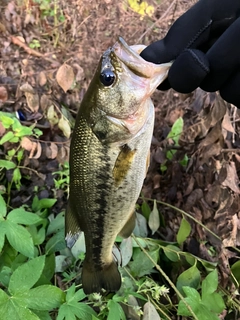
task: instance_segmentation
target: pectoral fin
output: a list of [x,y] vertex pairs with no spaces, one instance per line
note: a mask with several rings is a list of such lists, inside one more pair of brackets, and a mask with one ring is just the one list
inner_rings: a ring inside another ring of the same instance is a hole
[[136,217],[135,210],[134,210],[127,222],[119,233],[120,236],[124,238],[128,238],[132,233],[135,227],[135,223]]
[[120,148],[122,149],[121,150],[118,156],[113,169],[113,176],[115,183],[116,186],[118,187],[126,176],[130,168],[133,161],[136,150],[131,150],[126,144]]
[[67,207],[67,209],[65,215],[65,238],[67,245],[68,248],[72,248],[78,238],[81,231],[79,227],[79,223],[76,218],[70,205],[70,201],[69,200]]

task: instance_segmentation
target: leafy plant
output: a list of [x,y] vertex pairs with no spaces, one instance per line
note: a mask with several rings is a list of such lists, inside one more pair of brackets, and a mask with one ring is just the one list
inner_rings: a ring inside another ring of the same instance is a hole
[[[175,147],[179,147],[179,142],[178,144],[179,138],[183,130],[183,121],[182,117],[179,117],[175,122],[172,127],[167,137],[167,139],[172,140],[173,146]],[[166,159],[171,161],[177,151],[176,149],[172,148],[166,152]],[[187,155],[184,155],[184,158],[178,162],[183,166],[186,166],[188,162],[188,158]],[[166,164],[166,160],[161,166],[161,171],[164,172],[167,170]]]
[[[225,306],[224,302],[221,295],[216,291],[218,286],[218,277],[216,269],[207,275],[207,276],[202,282],[202,294],[200,295],[198,291],[194,288],[187,286],[183,286],[182,289],[186,296],[185,300],[191,307],[195,314],[199,320],[210,319],[219,320],[218,314],[219,314],[224,310]],[[186,307],[182,300],[180,301],[178,307],[178,315],[187,316],[191,315],[189,311]]]

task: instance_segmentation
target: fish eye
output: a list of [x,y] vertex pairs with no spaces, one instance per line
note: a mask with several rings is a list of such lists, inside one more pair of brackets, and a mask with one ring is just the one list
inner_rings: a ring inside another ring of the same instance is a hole
[[104,86],[108,86],[112,85],[115,79],[115,73],[110,69],[105,69],[100,75],[100,80]]

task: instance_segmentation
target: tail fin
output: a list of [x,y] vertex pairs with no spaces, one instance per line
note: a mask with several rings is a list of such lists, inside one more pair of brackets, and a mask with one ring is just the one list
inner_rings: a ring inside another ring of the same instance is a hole
[[83,264],[82,275],[82,283],[85,294],[89,294],[95,292],[101,292],[101,289],[104,289],[108,291],[114,292],[119,290],[121,286],[121,276],[118,269],[117,265],[114,261],[103,269],[97,271],[93,269],[91,265],[87,262],[85,260]]

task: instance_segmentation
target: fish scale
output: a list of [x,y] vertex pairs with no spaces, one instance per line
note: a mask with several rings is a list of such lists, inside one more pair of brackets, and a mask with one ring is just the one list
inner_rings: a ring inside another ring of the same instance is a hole
[[149,96],[159,84],[167,75],[170,64],[158,65],[145,61],[131,48],[125,43],[122,38],[115,45],[104,53],[99,63],[98,67],[80,106],[77,117],[70,148],[70,191],[66,219],[66,240],[69,247],[73,246],[81,231],[85,232],[86,254],[82,270],[82,279],[83,289],[85,293],[99,292],[103,289],[110,291],[117,291],[121,285],[121,276],[112,255],[112,248],[117,235],[127,237],[131,235],[135,224],[135,204],[139,195],[148,166],[148,159],[154,123],[154,106]]

